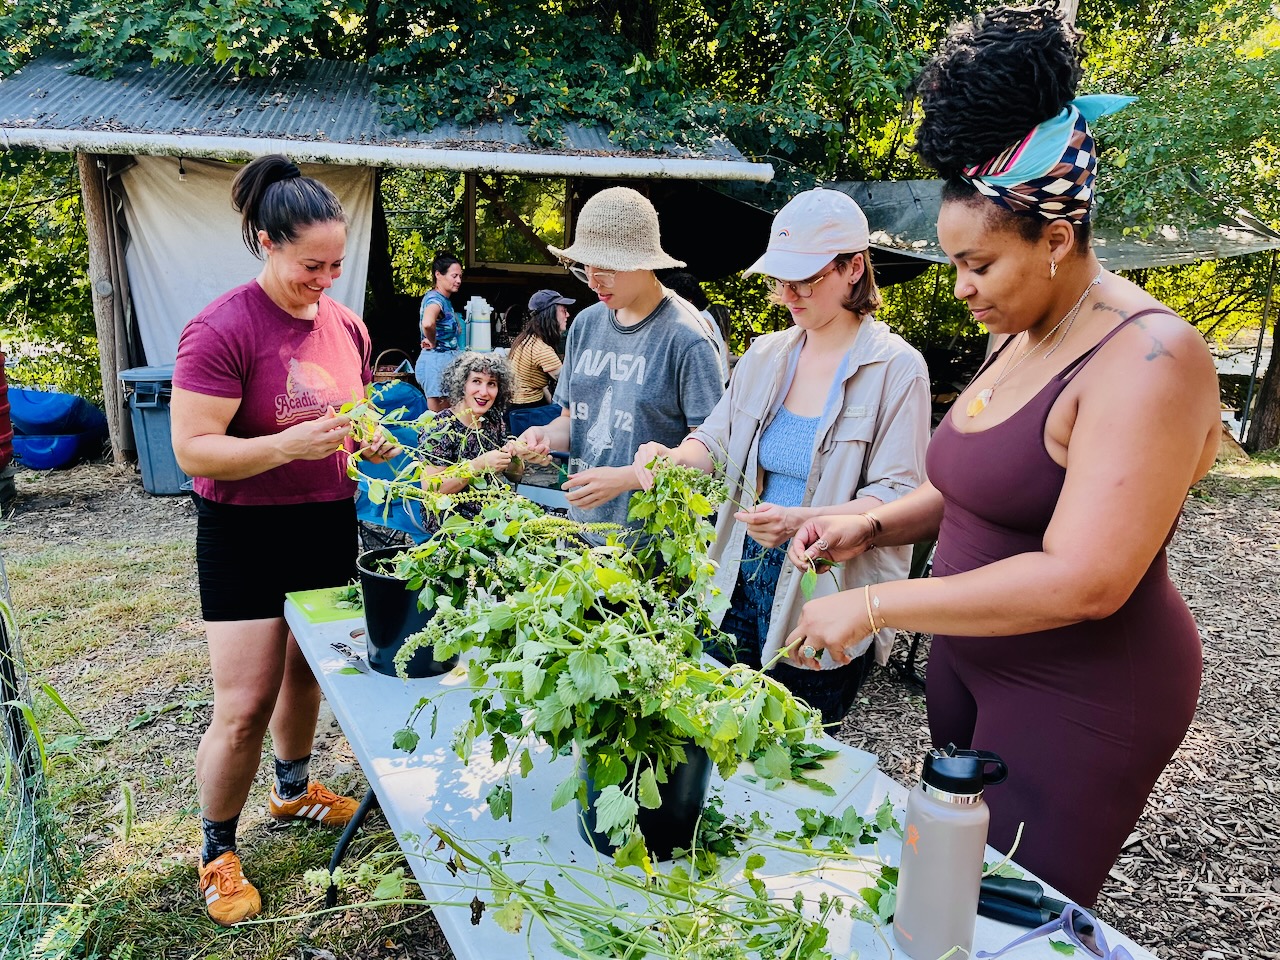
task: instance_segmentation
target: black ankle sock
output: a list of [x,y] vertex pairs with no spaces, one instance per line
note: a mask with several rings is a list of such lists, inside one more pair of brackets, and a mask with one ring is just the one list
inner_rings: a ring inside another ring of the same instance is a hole
[[239,815],[223,821],[213,821],[202,817],[202,827],[204,840],[202,852],[202,864],[206,865],[222,853],[236,850],[236,834],[239,816]]
[[285,761],[275,757],[276,793],[281,800],[292,800],[301,796],[306,792],[309,781],[309,763],[312,755],[308,754],[300,759]]

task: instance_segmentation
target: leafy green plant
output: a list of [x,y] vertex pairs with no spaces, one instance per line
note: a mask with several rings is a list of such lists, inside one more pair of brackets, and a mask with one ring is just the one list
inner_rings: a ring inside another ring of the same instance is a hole
[[[692,742],[705,750],[725,777],[750,757],[782,777],[791,771],[791,747],[818,730],[814,716],[769,676],[741,665],[725,670],[701,660],[703,641],[712,633],[710,610],[723,601],[710,586],[715,567],[706,555],[714,532],[706,518],[717,506],[723,487],[702,472],[661,463],[652,489],[633,498],[632,515],[644,521],[640,538],[611,537],[604,547],[568,542],[542,545],[543,557],[498,560],[518,566],[522,585],[502,598],[482,589],[455,606],[452,597],[436,599],[436,617],[398,655],[406,661],[420,646],[431,645],[438,660],[470,649],[469,680],[474,695],[470,719],[454,732],[453,749],[468,760],[480,735],[489,734],[493,761],[509,761],[523,776],[533,765],[524,741],[536,737],[559,752],[577,751],[600,794],[595,806],[597,828],[623,847],[617,855],[624,859],[643,846],[634,822],[640,809],[660,806],[659,790]],[[575,773],[557,788],[551,804],[555,809],[575,799],[586,804],[587,784]],[[489,795],[494,815],[510,813],[510,788],[503,783]],[[429,696],[417,705],[409,727],[434,703]],[[403,747],[416,747],[416,733],[408,728],[399,739]],[[454,525],[449,538],[455,540],[462,526]]]
[[[642,858],[615,858],[615,862],[554,863],[554,876],[538,880],[530,875],[548,867],[546,856],[513,852],[510,844],[466,840],[442,826],[433,826],[428,836],[406,838],[420,857],[442,868],[437,886],[471,897],[468,905],[459,897],[419,903],[438,906],[469,906],[473,926],[492,921],[508,933],[517,934],[536,924],[546,928],[559,952],[569,957],[646,957],[664,960],[744,960],[748,957],[784,960],[834,960],[828,945],[830,921],[841,916],[869,925],[888,946],[883,928],[893,914],[897,872],[875,850],[881,835],[902,833],[887,796],[870,818],[863,818],[853,806],[836,815],[819,815],[811,810],[797,811],[800,825],[782,830],[762,813],[725,816],[719,795],[708,800],[693,848],[679,853],[672,867],[658,871]],[[831,893],[779,895],[765,883],[778,869],[768,869],[774,855],[787,856],[787,872],[802,875],[829,868],[850,868],[857,875],[875,877],[874,884],[853,895]],[[385,870],[368,860],[356,872],[311,870],[307,879],[317,891],[333,883],[371,890],[386,902],[406,902],[404,870],[394,858]],[[597,889],[603,879],[608,895]]]
[[[703,641],[716,638],[713,614],[728,602],[712,584],[716,569],[708,554],[715,533],[710,518],[727,494],[723,483],[700,471],[662,462],[654,464],[654,485],[631,499],[630,517],[640,522],[640,532],[585,525],[548,514],[502,485],[474,483],[460,494],[444,495],[423,487],[421,465],[410,463],[370,494],[372,500],[409,495],[435,511],[447,511],[464,499],[479,507],[473,516],[445,515],[438,535],[394,558],[395,574],[420,593],[420,605],[435,612],[424,631],[408,639],[395,658],[401,673],[418,650],[429,646],[436,661],[472,650],[468,671],[473,698],[470,718],[453,733],[454,750],[467,761],[479,736],[489,735],[491,759],[525,775],[533,766],[526,741],[538,738],[558,752],[577,751],[599,795],[594,806],[597,828],[617,844],[644,848],[635,820],[640,809],[661,806],[660,790],[691,744],[703,749],[725,777],[754,757],[763,776],[782,779],[795,773],[793,748],[819,729],[815,716],[771,677],[741,665],[725,670],[702,659]],[[395,745],[411,752],[420,740],[414,724],[430,709],[432,733],[437,714],[431,696],[420,701]],[[552,808],[587,799],[587,783],[575,773],[555,791]],[[377,408],[364,403],[350,408],[358,437],[369,438],[380,422]],[[510,813],[511,789],[504,781],[487,798],[495,817]],[[604,545],[594,545],[586,534],[608,534]],[[359,474],[359,456],[352,458],[351,472]]]

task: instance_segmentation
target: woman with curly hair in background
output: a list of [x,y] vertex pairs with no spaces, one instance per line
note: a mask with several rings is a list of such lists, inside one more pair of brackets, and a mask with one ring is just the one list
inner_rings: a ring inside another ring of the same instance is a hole
[[954,30],[917,82],[924,111],[916,148],[945,181],[937,235],[956,271],[954,294],[1002,342],[935,431],[926,462],[929,481],[913,494],[859,516],[821,518],[802,527],[792,542],[792,562],[806,566],[814,557],[844,562],[871,548],[938,538],[933,579],[889,582],[809,602],[788,641],[795,653],[827,650],[836,659],[884,626],[935,634],[928,667],[927,703],[932,742],[995,751],[1009,764],[1008,782],[988,788],[991,845],[1007,852],[1025,823],[1015,859],[1081,904],[1092,905],[1159,775],[1182,740],[1195,712],[1203,661],[1197,627],[1167,573],[1165,551],[1189,489],[1213,464],[1220,431],[1217,379],[1209,351],[1198,332],[1136,285],[1103,269],[1089,244],[1096,152],[1088,121],[1129,101],[1120,97],[1075,97],[1081,70],[1073,32],[1050,7],[997,7]]
[[[511,468],[519,443],[508,438],[505,416],[512,390],[513,379],[509,362],[499,355],[468,352],[459,355],[442,373],[440,384],[451,405],[428,421],[419,441],[428,465],[424,471],[424,485],[433,492],[447,494],[457,493],[470,485],[476,477],[487,477],[492,481]],[[479,514],[479,505],[464,501],[451,507],[463,516],[473,517]],[[448,468],[463,463],[468,467],[467,475],[450,474],[437,480]],[[428,516],[424,527],[433,534],[439,527],[440,517]]]

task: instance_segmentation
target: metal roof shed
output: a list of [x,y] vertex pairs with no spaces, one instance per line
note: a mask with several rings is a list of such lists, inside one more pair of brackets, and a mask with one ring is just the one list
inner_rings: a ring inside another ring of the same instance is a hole
[[[346,178],[339,193],[352,220],[348,264],[367,263],[374,181],[379,167],[419,168],[548,177],[706,181],[738,180],[767,181],[774,175],[771,165],[746,161],[724,135],[712,134],[700,150],[678,147],[647,153],[619,149],[601,129],[566,124],[563,147],[550,149],[533,144],[516,123],[491,122],[465,127],[445,121],[430,132],[398,129],[386,121],[377,94],[377,75],[364,64],[282,60],[271,63],[265,77],[236,76],[229,68],[130,65],[108,80],[75,73],[76,62],[62,55],[46,55],[0,82],[0,146],[78,153],[90,245],[89,263],[106,404],[114,454],[119,461],[132,446],[118,373],[141,362],[164,363],[172,356],[143,356],[138,344],[166,324],[182,323],[213,297],[256,273],[239,243],[238,221],[227,202],[225,186],[193,202],[194,191],[150,196],[157,219],[147,219],[128,193],[182,182],[188,186],[217,173],[222,164],[192,163],[193,159],[241,161],[281,152],[298,162],[342,165]],[[351,283],[340,298],[360,310],[364,295],[364,270],[349,269]],[[713,248],[717,225],[708,218],[704,234],[683,241]],[[174,292],[192,301],[176,309],[162,298]],[[326,179],[342,178],[337,168],[306,171]],[[195,256],[167,253],[184,242],[194,245]],[[150,338],[156,343],[176,343],[176,335]]]

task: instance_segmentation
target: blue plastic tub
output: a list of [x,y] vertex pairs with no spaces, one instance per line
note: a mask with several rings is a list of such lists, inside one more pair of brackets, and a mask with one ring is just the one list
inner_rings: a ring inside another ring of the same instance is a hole
[[80,453],[83,434],[63,434],[38,436],[26,435],[15,435],[13,441],[14,451],[17,458],[26,467],[37,470],[58,469],[69,465],[77,459]]
[[26,388],[10,385],[8,392],[11,420],[16,433],[43,437],[89,433],[101,435],[107,430],[106,417],[98,407],[81,397],[70,394]]

